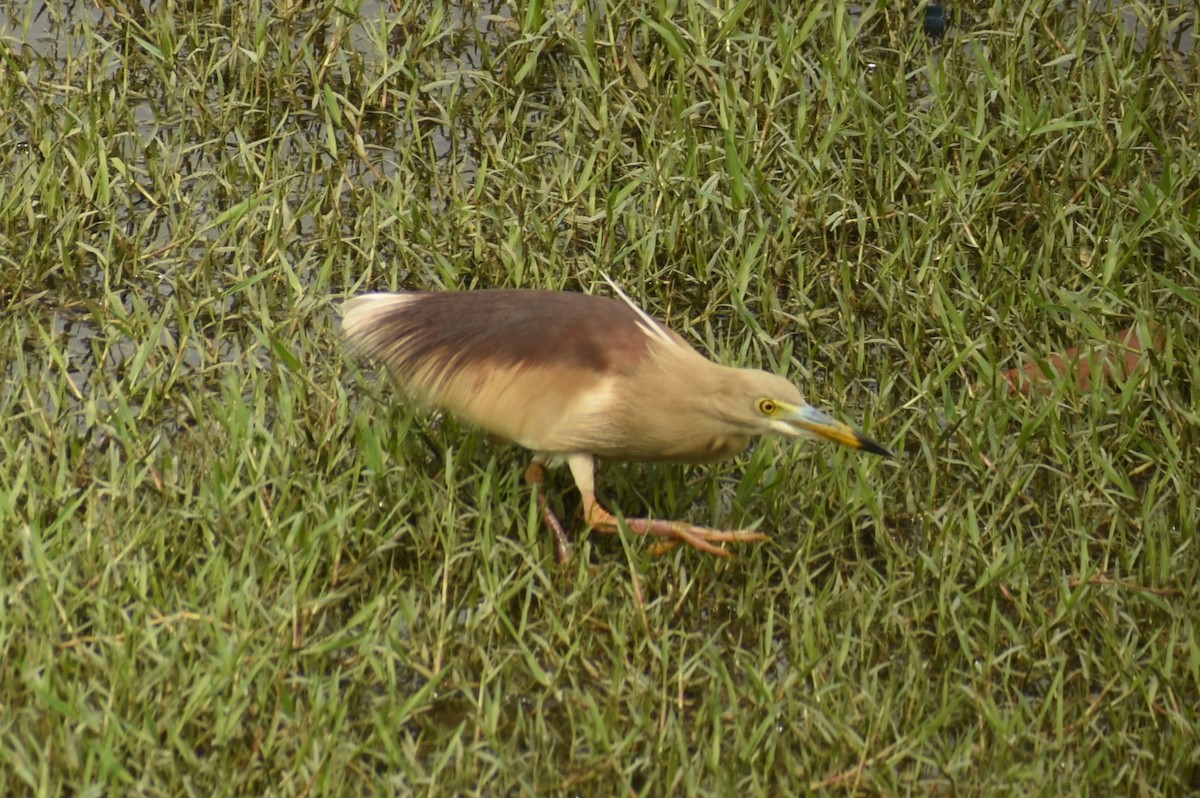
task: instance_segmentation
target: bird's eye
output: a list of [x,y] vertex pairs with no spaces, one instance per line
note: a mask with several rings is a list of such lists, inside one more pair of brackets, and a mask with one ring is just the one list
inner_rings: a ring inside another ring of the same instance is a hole
[[757,403],[757,408],[760,413],[767,416],[773,415],[777,410],[777,405],[773,400],[767,399],[760,399]]

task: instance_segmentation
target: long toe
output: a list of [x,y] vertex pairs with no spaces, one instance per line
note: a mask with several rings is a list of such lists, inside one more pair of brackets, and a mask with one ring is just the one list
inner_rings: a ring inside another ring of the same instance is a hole
[[688,528],[692,535],[711,542],[749,543],[765,541],[770,539],[769,535],[753,529],[723,530],[695,526]]
[[[753,529],[724,530],[695,526],[686,523],[659,519],[628,518],[623,520],[627,529],[634,534],[659,537],[665,539],[651,548],[653,553],[661,553],[669,550],[679,543],[685,543],[694,548],[719,557],[731,557],[730,553],[717,544],[726,543],[748,543],[766,540],[770,537]],[[612,514],[596,505],[587,520],[595,530],[604,533],[614,533],[618,531],[618,520]]]

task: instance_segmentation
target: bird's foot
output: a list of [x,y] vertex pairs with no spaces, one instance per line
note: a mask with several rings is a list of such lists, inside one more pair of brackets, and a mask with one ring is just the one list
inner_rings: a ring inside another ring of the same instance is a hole
[[[640,535],[666,538],[651,548],[652,554],[661,554],[683,543],[718,557],[731,557],[730,552],[715,544],[757,542],[769,539],[768,535],[751,529],[721,530],[691,525],[683,522],[657,519],[625,518],[623,522],[630,532]],[[619,520],[597,503],[592,505],[587,514],[587,522],[595,530],[602,533],[611,534],[618,532]]]

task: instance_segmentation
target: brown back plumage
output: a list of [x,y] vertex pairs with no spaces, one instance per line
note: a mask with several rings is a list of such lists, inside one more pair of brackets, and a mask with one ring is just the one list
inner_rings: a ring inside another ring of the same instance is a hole
[[709,364],[675,333],[622,301],[562,291],[492,291],[374,294],[357,297],[346,303],[342,331],[355,349],[381,360],[415,394],[489,430],[537,451],[554,453],[586,451],[614,457],[615,449],[605,441],[618,434],[625,399],[616,389],[622,377],[630,377],[661,348]]
[[389,366],[407,381],[428,370],[443,376],[449,372],[486,363],[496,366],[553,366],[606,373],[640,359],[648,340],[636,312],[622,301],[582,294],[550,291],[481,290],[460,292],[417,292],[367,295],[351,299],[346,306],[344,328],[349,339],[375,356],[384,356]]

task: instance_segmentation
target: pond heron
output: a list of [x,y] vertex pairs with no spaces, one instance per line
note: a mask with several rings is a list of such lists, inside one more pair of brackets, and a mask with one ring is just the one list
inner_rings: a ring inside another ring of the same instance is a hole
[[[554,535],[559,561],[571,556],[567,535],[543,496],[544,466],[566,460],[581,495],[584,519],[595,531],[617,532],[619,520],[596,501],[594,459],[707,463],[742,453],[752,436],[767,434],[825,439],[887,457],[888,450],[861,432],[806,404],[799,390],[784,378],[760,370],[722,366],[707,359],[676,333],[638,308],[624,295],[617,299],[567,292],[528,290],[472,290],[459,292],[374,293],[354,297],[344,305],[343,332],[354,351],[382,361],[412,395],[534,452],[524,480],[534,488],[541,516]],[[631,533],[661,537],[667,547],[683,542],[714,555],[729,556],[720,543],[762,541],[768,536],[751,529],[721,530],[661,519],[627,518],[622,521]]]

